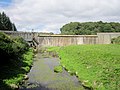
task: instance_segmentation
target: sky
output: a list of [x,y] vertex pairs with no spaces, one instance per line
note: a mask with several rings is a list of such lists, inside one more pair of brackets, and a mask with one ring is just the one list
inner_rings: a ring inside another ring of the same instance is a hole
[[9,6],[12,2],[12,0],[0,0],[0,7],[5,7]]
[[120,22],[120,0],[0,0],[0,12],[2,12],[4,11],[10,18],[13,23],[15,23],[16,27],[17,27],[18,31],[32,31],[32,29],[36,32],[47,32],[60,33],[60,28],[64,25],[71,22],[94,22],[98,21],[109,22]]

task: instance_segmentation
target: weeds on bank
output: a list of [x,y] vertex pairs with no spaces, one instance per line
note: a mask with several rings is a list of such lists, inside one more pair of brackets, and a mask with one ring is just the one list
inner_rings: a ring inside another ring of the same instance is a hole
[[63,67],[70,73],[73,75],[76,75],[78,78],[82,83],[85,86],[95,90],[119,90],[120,84],[120,45],[111,44],[109,45],[82,45],[70,46],[62,47],[62,49],[58,48],[51,47],[50,50],[57,50],[58,54],[61,59],[60,62]]

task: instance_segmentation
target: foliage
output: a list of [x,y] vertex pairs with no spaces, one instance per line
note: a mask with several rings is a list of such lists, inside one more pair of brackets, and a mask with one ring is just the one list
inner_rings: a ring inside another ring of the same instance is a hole
[[60,72],[60,74],[63,70],[63,68],[60,64],[59,66],[55,66],[54,68],[54,72],[58,72],[56,73]]
[[78,22],[73,22],[66,24],[60,29],[61,33],[61,34],[65,34],[70,35],[68,34],[73,35],[91,35],[96,34],[100,32],[120,32],[120,23],[110,22],[111,23],[105,22],[100,21],[98,22],[86,22],[82,23]]
[[15,41],[18,45],[19,43],[20,48],[21,46],[21,51],[23,51],[28,50],[29,46],[27,42],[26,44],[26,41],[21,37],[16,37],[12,39]]
[[113,44],[109,45],[87,45],[71,46],[67,46],[57,52],[59,52],[60,59],[61,58],[60,62],[62,66],[66,68],[70,73],[73,73],[77,75],[82,84],[86,86],[94,89],[95,90],[119,90],[120,82],[120,52],[119,54],[120,49],[120,45]]
[[[28,44],[21,38],[20,37],[14,38],[11,37],[7,35],[2,32],[0,32],[0,52],[1,60],[0,67],[1,65],[0,70],[0,90],[2,87],[2,90],[7,90],[11,90],[10,86],[13,85],[18,85],[23,78],[24,74],[26,74],[30,69],[32,62],[33,54],[33,50],[29,48]],[[8,88],[9,85],[9,89]]]
[[54,47],[56,46],[52,47],[45,47],[47,48],[46,51],[49,52],[53,52],[53,50],[56,54],[61,48],[62,47],[56,47],[58,46]]
[[120,36],[116,38],[113,38],[111,41],[111,43],[116,44],[120,44]]
[[[12,72],[11,70],[10,73],[13,73],[13,77],[8,79],[4,79],[3,81],[8,85],[15,84],[15,85],[19,85],[19,83],[23,80],[24,76],[24,74],[25,74],[30,71],[30,66],[32,65],[33,51],[32,49],[29,49],[26,53],[22,55],[23,62],[22,62],[20,67],[22,68],[15,67],[17,68],[15,69],[16,68],[11,68]],[[14,77],[14,74],[18,74],[16,75]]]
[[0,30],[2,30],[7,31],[5,30],[10,31],[17,31],[17,30],[14,23],[12,23],[9,17],[3,12],[1,13],[0,14]]
[[13,61],[18,60],[19,57],[27,50],[28,50],[29,46],[28,45],[24,40],[25,39],[19,38],[21,37],[14,39],[13,39],[5,34],[1,32],[0,33],[0,57],[1,55],[4,59],[3,63],[1,63],[1,66],[4,62],[5,64],[8,63],[6,64],[13,62],[12,58],[13,59],[15,60]]

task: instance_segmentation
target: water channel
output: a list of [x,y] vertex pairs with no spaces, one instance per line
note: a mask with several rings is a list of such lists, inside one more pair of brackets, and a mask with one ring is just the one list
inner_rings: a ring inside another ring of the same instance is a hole
[[66,71],[64,69],[62,73],[58,73],[54,72],[54,66],[58,66],[59,64],[59,58],[55,57],[47,57],[46,55],[39,53],[37,53],[35,58],[34,59],[33,66],[28,74],[29,79],[26,82],[25,80],[25,84],[21,86],[19,90],[85,90],[85,89],[80,83],[76,77],[77,76],[72,76]]

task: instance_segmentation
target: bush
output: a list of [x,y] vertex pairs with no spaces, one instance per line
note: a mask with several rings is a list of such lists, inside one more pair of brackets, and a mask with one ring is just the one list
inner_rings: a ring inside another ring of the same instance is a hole
[[24,51],[28,50],[29,48],[29,46],[27,42],[21,37],[17,37],[12,39],[18,44],[21,49],[20,48],[21,52]]
[[30,68],[32,64],[33,53],[33,49],[29,48],[29,46],[23,38],[19,37],[14,38],[9,36],[2,32],[0,32],[0,52],[1,60],[0,67],[1,65],[0,70],[0,90],[16,90],[14,89],[10,89],[14,87],[12,86],[18,87],[19,84],[22,80],[24,76],[28,71],[29,73]]
[[27,50],[28,50],[29,47],[28,44],[24,41],[25,40],[19,37],[15,38],[11,38],[11,37],[1,32],[0,33],[0,55],[2,59],[3,57],[3,62],[2,60],[3,64],[2,62],[1,65],[6,64],[13,62],[13,58],[14,60],[14,61],[19,59],[17,58],[20,58],[23,53]]
[[116,44],[120,44],[120,36],[116,38],[112,38],[111,43]]

